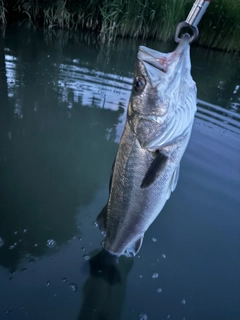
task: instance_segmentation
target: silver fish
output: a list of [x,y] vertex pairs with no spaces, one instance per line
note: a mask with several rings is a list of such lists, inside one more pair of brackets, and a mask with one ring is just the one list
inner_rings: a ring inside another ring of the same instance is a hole
[[196,108],[196,85],[192,78],[191,73],[189,34],[184,34],[175,51],[166,54],[141,46],[138,53],[138,59],[135,71],[133,88],[127,112],[127,119],[113,167],[108,202],[99,215],[97,221],[99,227],[105,234],[103,245],[104,249],[115,255],[135,256],[140,250],[145,232],[158,215],[174,190],[178,181],[180,161],[185,151],[191,134]]

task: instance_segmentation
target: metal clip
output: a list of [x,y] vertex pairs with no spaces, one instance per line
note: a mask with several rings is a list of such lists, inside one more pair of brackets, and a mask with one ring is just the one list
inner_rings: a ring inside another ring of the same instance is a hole
[[199,32],[197,26],[206,10],[210,2],[210,0],[196,0],[193,5],[193,6],[188,15],[185,21],[179,23],[176,29],[175,37],[175,41],[178,42],[180,41],[179,34],[180,36],[180,32],[183,27],[188,27],[192,30],[193,34],[190,38],[189,43],[190,41],[190,43],[196,39],[199,34]]

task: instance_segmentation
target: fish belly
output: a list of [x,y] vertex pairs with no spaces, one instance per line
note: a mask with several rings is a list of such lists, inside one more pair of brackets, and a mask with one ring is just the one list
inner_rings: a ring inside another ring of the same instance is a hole
[[180,160],[176,155],[183,149],[183,141],[177,145],[173,145],[165,148],[172,148],[172,152],[167,164],[156,181],[147,188],[141,188],[141,184],[149,167],[154,160],[149,151],[141,147],[135,134],[132,131],[127,121],[120,143],[119,149],[116,158],[113,173],[110,193],[107,205],[106,220],[106,237],[104,243],[104,248],[114,254],[120,255],[130,248],[133,252],[140,249],[141,243],[145,232],[160,212],[169,196],[169,187],[174,171]]

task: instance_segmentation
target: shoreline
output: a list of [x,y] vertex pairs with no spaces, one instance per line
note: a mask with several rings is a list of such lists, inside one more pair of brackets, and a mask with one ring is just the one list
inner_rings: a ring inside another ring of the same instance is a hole
[[[195,0],[171,0],[167,1],[161,0],[150,1],[146,0],[138,1],[140,0],[85,0],[81,1],[69,0],[21,0],[17,1],[11,0],[0,0],[0,26],[3,28],[10,24],[16,24],[20,25],[25,24],[32,28],[59,29],[78,31],[89,31],[97,33],[100,43],[109,43],[114,41],[117,37],[141,39],[151,39],[165,42],[173,40],[176,28],[178,23],[185,20]],[[200,34],[195,43],[206,48],[236,52],[240,52],[240,31],[239,24],[240,2],[232,0],[212,0],[198,27],[199,27]]]

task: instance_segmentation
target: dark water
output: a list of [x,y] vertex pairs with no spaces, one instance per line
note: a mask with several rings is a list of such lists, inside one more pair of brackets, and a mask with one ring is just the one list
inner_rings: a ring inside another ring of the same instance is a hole
[[170,319],[189,320],[240,320],[240,113],[240,60],[231,55],[192,47],[192,73],[198,87],[199,106],[190,143],[182,161],[179,185],[157,219],[146,233],[141,251],[134,259],[121,258],[119,266],[120,281],[113,284],[106,282],[100,271],[90,269],[88,258],[101,250],[102,235],[92,223],[107,200],[109,178],[113,161],[124,124],[126,108],[130,94],[134,65],[138,44],[144,44],[159,50],[169,50],[174,44],[164,45],[157,43],[118,40],[111,48],[100,47],[92,37],[64,34],[44,34],[27,30],[8,30],[4,39],[0,43],[0,266],[0,319],[31,320],[53,319],[98,320]]

